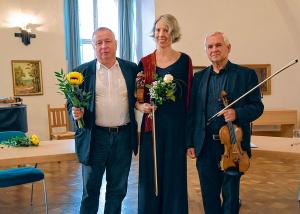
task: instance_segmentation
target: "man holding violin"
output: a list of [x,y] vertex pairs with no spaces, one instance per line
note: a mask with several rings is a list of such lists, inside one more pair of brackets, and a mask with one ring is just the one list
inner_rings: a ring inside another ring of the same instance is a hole
[[[251,137],[250,123],[259,117],[263,112],[264,107],[261,99],[260,92],[258,88],[250,93],[232,106],[222,111],[225,106],[220,96],[222,92],[228,95],[229,103],[237,99],[258,84],[258,80],[254,70],[231,63],[228,58],[231,48],[229,41],[222,32],[215,32],[205,37],[205,49],[209,60],[211,61],[212,65],[195,74],[192,85],[190,105],[187,124],[187,154],[192,158],[197,158],[196,164],[200,180],[204,209],[206,214],[212,214],[225,213],[232,214],[239,213],[239,194],[240,178],[243,172],[239,166],[240,161],[240,157],[251,157],[250,144],[250,135]],[[235,136],[235,131],[240,128],[239,137]],[[230,132],[224,135],[222,131],[224,128]],[[208,120],[219,112],[221,112],[212,120]],[[229,160],[232,164],[225,167]],[[224,145],[229,138],[229,145]],[[238,152],[241,156],[237,156]]]

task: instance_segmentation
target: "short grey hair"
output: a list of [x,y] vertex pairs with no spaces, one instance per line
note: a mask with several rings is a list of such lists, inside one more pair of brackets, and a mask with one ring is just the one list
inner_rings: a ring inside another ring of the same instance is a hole
[[162,21],[168,26],[168,31],[171,36],[172,39],[172,43],[174,43],[180,40],[181,37],[180,28],[177,20],[173,15],[169,14],[165,14],[160,16],[155,20],[155,21],[154,25],[152,29],[151,35],[150,36],[154,38],[155,36],[155,29],[157,22],[161,20]]
[[206,51],[206,43],[208,38],[215,35],[222,35],[223,38],[225,43],[227,46],[230,45],[230,42],[228,38],[225,34],[225,33],[219,31],[215,31],[217,32],[214,32],[206,34],[206,35],[204,42],[204,46]]
[[98,28],[93,32],[92,37],[92,42],[94,45],[94,37],[97,32],[104,31],[108,31],[112,33],[115,40],[116,40],[114,32],[109,28],[107,27],[100,27]]

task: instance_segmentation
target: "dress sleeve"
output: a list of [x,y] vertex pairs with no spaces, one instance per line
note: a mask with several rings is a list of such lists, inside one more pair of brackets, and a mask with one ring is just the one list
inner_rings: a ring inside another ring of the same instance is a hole
[[193,70],[192,61],[190,57],[189,56],[188,65],[188,74],[187,89],[186,105],[186,110],[189,111],[190,100],[191,86],[193,75]]

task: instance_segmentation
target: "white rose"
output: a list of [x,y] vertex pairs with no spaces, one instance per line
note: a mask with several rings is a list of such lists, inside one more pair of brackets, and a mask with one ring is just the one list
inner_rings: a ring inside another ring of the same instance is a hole
[[163,77],[165,78],[163,79],[165,83],[171,83],[173,80],[173,76],[171,74],[167,74]]

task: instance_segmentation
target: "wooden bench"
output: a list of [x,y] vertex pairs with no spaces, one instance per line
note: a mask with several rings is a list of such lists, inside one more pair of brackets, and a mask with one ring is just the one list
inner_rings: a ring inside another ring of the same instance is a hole
[[297,121],[297,110],[285,109],[266,109],[263,113],[261,117],[254,121],[253,120],[252,127],[252,134],[255,135],[269,136],[284,137],[293,137],[293,131],[296,127]]

